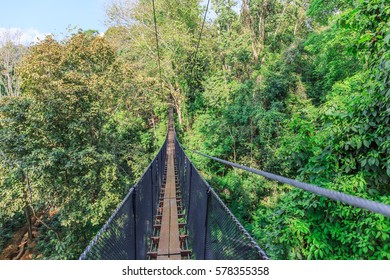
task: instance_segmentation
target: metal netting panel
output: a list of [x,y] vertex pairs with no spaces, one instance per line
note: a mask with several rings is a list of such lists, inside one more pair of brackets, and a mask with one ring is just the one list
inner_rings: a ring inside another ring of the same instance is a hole
[[136,221],[135,225],[136,229],[136,249],[136,259],[145,259],[147,253],[148,247],[148,242],[150,239],[152,232],[153,220],[153,212],[152,207],[154,207],[152,200],[152,188],[151,184],[152,172],[152,168],[148,168],[148,169],[138,184],[135,188],[135,213]]
[[189,246],[195,259],[241,259],[245,260],[254,259],[269,259],[263,251],[226,206],[214,191],[203,178],[188,158],[181,147],[177,139],[175,139],[176,155],[176,161],[180,169],[185,171],[179,171],[179,181],[181,185],[182,198],[185,208],[189,242]]
[[154,161],[151,166],[151,179],[152,195],[151,200],[152,198],[152,208],[153,222],[156,215],[157,210],[157,206],[159,199],[160,190],[158,171],[157,173],[158,168],[158,164],[157,161]]
[[190,180],[189,195],[189,201],[187,207],[187,223],[189,243],[193,253],[196,259],[204,259],[205,253],[206,229],[207,203],[207,193],[208,189],[204,182],[202,178],[193,166],[191,164],[190,169]]
[[[175,141],[175,155],[176,153],[175,159],[175,163],[177,168],[179,180],[179,186],[182,194],[182,198],[187,196],[186,187],[185,189],[186,183],[186,173],[188,169],[187,168],[187,161],[183,150],[179,146],[177,141]],[[184,200],[184,204],[186,205],[187,201],[188,200]],[[176,133],[175,136],[176,138]]]
[[183,185],[182,189],[184,205],[185,205],[185,209],[187,209],[189,204],[189,195],[191,188],[191,175],[192,177],[191,162],[187,159],[189,158],[185,158],[185,167],[186,173],[185,171],[185,176],[183,179],[184,182]]
[[165,140],[165,141],[160,151],[157,156],[157,169],[158,185],[160,189],[161,187],[163,178],[166,159],[167,143],[167,136]]
[[135,242],[134,211],[133,213],[134,207],[133,200],[134,188],[132,188],[126,197],[113,215],[99,232],[85,251],[80,257],[80,259],[110,260],[117,259],[135,259],[135,251],[131,248],[134,248]]
[[220,260],[225,259],[230,259],[235,260],[239,259],[243,260],[256,259],[266,259],[267,257],[254,240],[250,236],[213,190],[211,190],[210,193],[208,208],[208,220],[207,225],[210,231],[210,235],[207,239],[206,249],[207,253],[207,259],[216,259]]
[[190,163],[186,157],[186,156],[184,152],[181,148],[177,141],[175,141],[175,163],[178,170],[178,176],[179,180],[178,180],[181,193],[182,202],[184,205],[185,211],[184,209],[185,212],[187,208],[189,203],[188,198],[189,200],[189,195],[190,175],[191,177],[190,168]]

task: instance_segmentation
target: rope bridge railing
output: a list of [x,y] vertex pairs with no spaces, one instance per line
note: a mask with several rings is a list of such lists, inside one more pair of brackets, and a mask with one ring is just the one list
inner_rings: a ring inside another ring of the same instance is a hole
[[183,203],[186,210],[186,218],[189,243],[193,256],[197,259],[241,259],[245,260],[256,259],[268,259],[267,255],[263,251],[226,206],[212,188],[203,178],[184,152],[175,134],[175,143],[176,163],[179,171],[178,174]]
[[[178,172],[178,180],[185,211],[186,228],[190,249],[192,253],[192,258],[199,259],[269,259],[263,251],[226,206],[214,191],[199,173],[184,152],[175,134],[175,160]],[[150,241],[153,231],[153,222],[156,215],[160,192],[162,185],[166,159],[167,139],[141,178],[130,190],[119,206],[80,257],[81,260],[90,259],[112,260],[117,259],[146,259]]]
[[156,213],[163,176],[166,157],[166,148],[167,142],[166,140],[160,150],[137,183],[131,189],[112,215],[79,258],[81,260],[91,259],[100,260],[112,260],[116,259],[127,260],[145,259],[148,251],[148,243],[153,231],[153,223]]

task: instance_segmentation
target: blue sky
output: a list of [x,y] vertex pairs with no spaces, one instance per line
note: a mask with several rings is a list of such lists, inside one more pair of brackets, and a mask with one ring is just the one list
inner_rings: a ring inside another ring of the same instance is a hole
[[[19,42],[25,44],[36,42],[38,38],[43,39],[46,34],[53,34],[59,39],[63,38],[67,33],[68,26],[85,29],[93,29],[97,30],[101,33],[105,32],[107,28],[104,23],[105,17],[105,6],[113,1],[111,0],[0,0],[1,13],[0,14],[0,39],[4,33],[13,34],[18,34]],[[208,13],[208,19],[214,18],[215,14],[212,10],[212,4]],[[207,0],[202,0],[201,4],[206,6]],[[239,11],[240,4],[235,8]],[[242,2],[237,0],[238,3]]]
[[61,33],[65,34],[69,25],[87,30],[88,29],[95,29],[102,33],[107,29],[104,23],[105,15],[105,4],[110,2],[107,0],[0,0],[1,13],[0,18],[0,34],[10,29],[12,33],[18,31],[22,34],[21,42],[28,43],[36,40],[36,37],[41,37],[45,34],[51,33],[57,36],[61,37]]

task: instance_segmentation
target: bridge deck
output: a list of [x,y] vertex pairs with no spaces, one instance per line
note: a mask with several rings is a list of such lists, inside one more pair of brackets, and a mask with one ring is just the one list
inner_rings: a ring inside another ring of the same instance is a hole
[[177,207],[176,185],[174,167],[174,155],[175,151],[173,123],[172,113],[170,112],[168,137],[167,156],[167,163],[166,184],[164,193],[160,235],[157,255],[157,259],[181,259],[181,252],[179,234],[179,229]]

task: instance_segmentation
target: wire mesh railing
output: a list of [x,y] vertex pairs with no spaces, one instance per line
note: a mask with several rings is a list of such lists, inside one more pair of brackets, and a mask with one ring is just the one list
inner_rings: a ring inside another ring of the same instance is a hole
[[[175,159],[180,190],[184,211],[188,241],[188,248],[192,251],[192,259],[269,259],[266,255],[222,201],[212,188],[203,178],[184,152],[175,134]],[[158,153],[140,179],[131,189],[119,206],[80,257],[81,260],[92,259],[110,260],[119,259],[146,259],[151,238],[153,234],[153,222],[155,221],[166,161],[167,139]]]
[[180,167],[178,174],[183,203],[186,210],[186,216],[189,244],[189,246],[195,259],[231,259],[235,260],[240,259],[246,260],[255,259],[268,259],[267,254],[263,251],[226,206],[212,188],[204,179],[186,155],[176,137],[175,138],[175,149],[177,165]]

